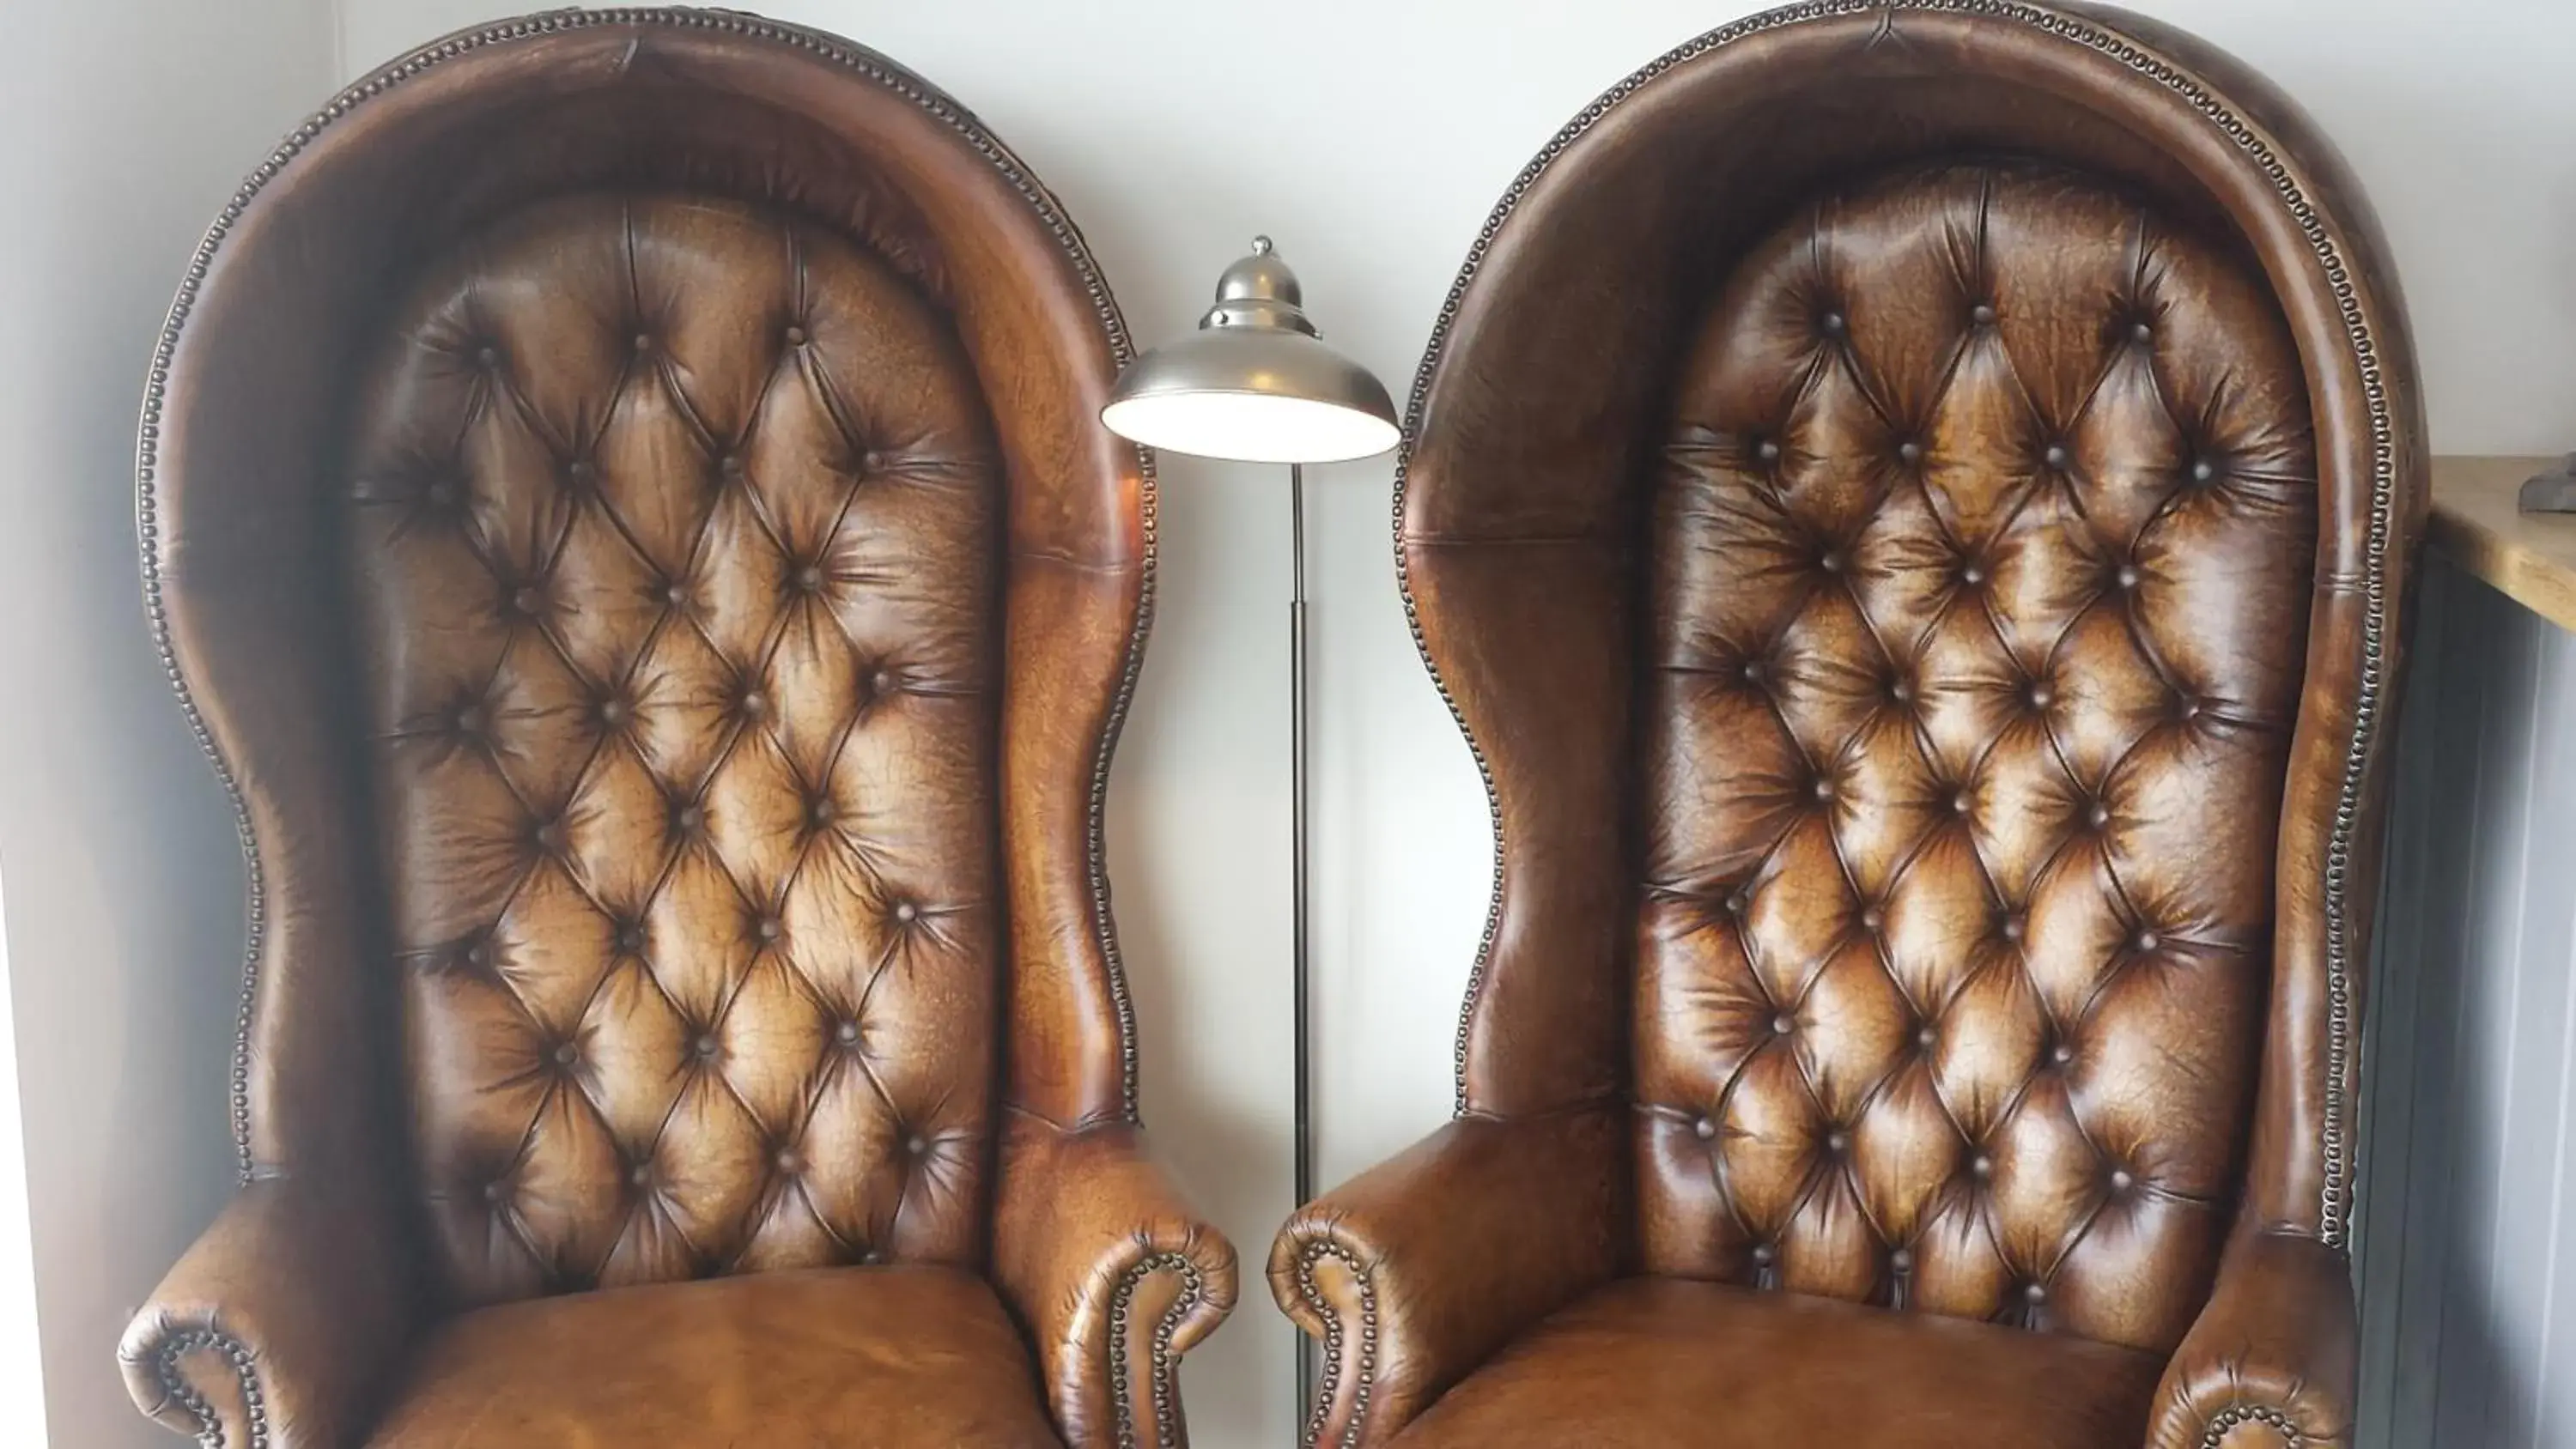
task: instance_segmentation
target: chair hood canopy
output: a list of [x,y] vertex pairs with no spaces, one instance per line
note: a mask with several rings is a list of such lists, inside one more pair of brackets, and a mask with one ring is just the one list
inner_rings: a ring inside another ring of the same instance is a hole
[[362,369],[402,294],[424,270],[505,218],[581,193],[686,195],[783,215],[857,243],[941,313],[991,414],[1005,588],[997,786],[1011,1015],[1046,1023],[1047,1049],[1008,1052],[1006,1098],[1066,1127],[1134,1118],[1132,1024],[1108,910],[1099,820],[1110,754],[1141,654],[1151,601],[1153,486],[1141,453],[1097,426],[1097,411],[1131,347],[1119,313],[1081,237],[1047,189],[962,105],[886,58],[839,38],[734,12],[642,9],[553,12],[458,34],[378,70],[306,122],[245,182],[197,250],[153,360],[140,434],[138,510],[148,611],[175,686],[238,808],[249,887],[249,938],[232,1116],[244,1181],[297,1161],[366,1156],[386,1105],[363,1083],[335,1099],[275,1090],[343,1052],[383,1010],[343,963],[382,948],[362,903],[382,898],[373,876],[331,501]]
[[1410,398],[1397,482],[1397,561],[1418,644],[1475,750],[1492,799],[1497,840],[1495,898],[1456,1042],[1460,1111],[1526,1114],[1620,1093],[1628,1018],[1620,995],[1627,822],[1600,807],[1630,788],[1624,696],[1634,643],[1628,563],[1572,569],[1550,589],[1528,585],[1537,548],[1597,544],[1603,557],[1626,558],[1641,527],[1675,385],[1721,285],[1792,211],[1824,193],[1911,165],[1989,156],[2056,167],[2115,189],[2236,254],[2270,287],[2295,348],[2315,428],[2318,534],[2306,675],[2280,823],[2273,990],[2248,1188],[2264,1219],[2340,1242],[2351,1200],[2353,1087],[2399,604],[2425,511],[2426,441],[2404,308],[2375,217],[2340,157],[2290,99],[2229,55],[2164,25],[2108,7],[1987,0],[1823,1],[1753,15],[1687,42],[1621,81],[1577,116],[1518,175],[1480,232],[1440,314]]

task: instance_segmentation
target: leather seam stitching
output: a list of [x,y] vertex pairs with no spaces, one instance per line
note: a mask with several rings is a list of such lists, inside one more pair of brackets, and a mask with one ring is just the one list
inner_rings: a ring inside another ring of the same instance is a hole
[[[267,940],[267,881],[251,807],[239,775],[218,744],[178,659],[161,573],[158,480],[161,423],[176,346],[224,240],[266,187],[328,128],[364,103],[440,64],[496,44],[605,26],[638,26],[723,33],[778,42],[829,60],[906,99],[950,127],[1004,176],[1045,225],[1081,280],[1119,368],[1135,353],[1121,313],[1084,241],[1055,198],[971,112],[925,80],[867,48],[820,32],[736,12],[646,8],[558,11],[475,28],[415,51],[346,88],[302,123],[241,183],[199,242],[159,332],[136,436],[137,520],[146,614],[166,680],[230,804],[245,872],[245,937],[229,1088],[237,1179],[245,1187],[257,1178],[250,1122],[249,1049]],[[1119,1031],[1122,1116],[1139,1123],[1135,1015],[1110,912],[1105,863],[1105,806],[1112,757],[1133,697],[1155,608],[1158,510],[1154,457],[1138,446],[1142,577],[1117,685],[1094,755],[1087,805],[1087,872],[1094,922]]]
[[2349,1207],[2348,1088],[2354,1021],[2348,889],[2364,779],[2377,750],[2389,624],[2388,570],[2395,488],[2394,429],[2374,331],[2338,241],[2269,137],[2162,52],[2087,21],[2014,0],[1809,0],[1704,32],[1631,73],[1586,106],[1518,174],[1482,226],[1443,303],[1410,390],[1391,495],[1398,585],[1410,633],[1439,694],[1468,746],[1486,791],[1494,847],[1490,899],[1453,1045],[1454,1115],[1468,1112],[1468,1048],[1499,933],[1505,883],[1503,815],[1492,764],[1432,653],[1410,574],[1403,521],[1411,459],[1420,439],[1424,404],[1466,294],[1506,221],[1555,160],[1617,106],[1670,70],[1757,33],[1830,17],[1908,10],[1988,16],[2029,26],[2107,56],[2177,95],[2232,141],[2268,182],[2311,247],[2354,354],[2371,440],[2370,508],[2363,582],[2365,606],[2352,727],[2323,870],[2329,1010],[2324,1120],[2318,1133],[2322,1170],[2319,1241],[2345,1253]]

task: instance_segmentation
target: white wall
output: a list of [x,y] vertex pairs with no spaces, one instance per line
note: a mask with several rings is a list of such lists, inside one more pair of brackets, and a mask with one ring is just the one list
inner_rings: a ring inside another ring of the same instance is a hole
[[[330,82],[330,0],[79,0],[52,5],[10,4],[0,70],[0,462],[0,802],[0,870],[7,878],[7,952],[42,1334],[43,1399],[56,1449],[172,1443],[132,1409],[112,1351],[128,1313],[231,1191],[224,1077],[240,957],[239,877],[229,815],[167,695],[143,622],[132,523],[132,445],[141,381],[163,313],[197,239],[240,177]],[[38,1444],[32,1425],[0,1418],[0,1440]],[[0,1416],[23,1412],[14,1378]]]
[[[238,920],[230,840],[219,802],[160,689],[135,608],[125,472],[133,403],[152,332],[193,234],[275,133],[340,79],[444,30],[502,13],[490,0],[121,0],[13,4],[0,81],[8,135],[0,348],[0,679],[0,837],[48,1329],[47,1378],[59,1445],[145,1442],[104,1370],[119,1314],[227,1191],[221,1080]],[[1084,226],[1142,337],[1188,328],[1217,269],[1260,230],[1299,268],[1321,325],[1403,394],[1451,273],[1494,198],[1567,115],[1658,50],[1755,7],[1732,0],[1633,0],[1568,9],[1552,0],[1322,0],[1227,6],[1199,0],[766,0],[763,8],[872,43],[958,94],[1028,158]],[[1113,875],[1144,1018],[1147,1114],[1166,1153],[1247,1254],[1246,1306],[1189,1370],[1193,1420],[1216,1449],[1289,1438],[1288,1339],[1258,1274],[1271,1230],[1288,1207],[1284,485],[1266,471],[1172,460],[1165,471],[1163,613],[1112,794]],[[2576,7],[2551,0],[2147,0],[2141,7],[2203,32],[2281,80],[2344,144],[2390,225],[2421,337],[2440,449],[2542,452],[2576,444],[2576,269],[2567,262],[2576,220]],[[1484,804],[1468,758],[1417,665],[1392,587],[1385,462],[1325,470],[1312,480],[1321,1175],[1328,1184],[1407,1142],[1447,1113],[1451,1032],[1489,878]]]

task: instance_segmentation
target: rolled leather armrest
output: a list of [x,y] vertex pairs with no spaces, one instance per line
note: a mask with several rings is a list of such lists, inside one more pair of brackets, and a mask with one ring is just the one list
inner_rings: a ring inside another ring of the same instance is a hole
[[2306,1236],[2252,1231],[2238,1234],[2225,1255],[2211,1299],[2171,1360],[2157,1392],[2151,1449],[2328,1449],[2351,1444],[2353,1391],[2357,1372],[2357,1324],[2348,1264],[2343,1255]]
[[343,1449],[362,1440],[366,1417],[414,1328],[412,1281],[384,1212],[367,1199],[329,1192],[295,1179],[267,1179],[247,1185],[170,1271],[124,1334],[118,1353],[130,1393],[141,1410],[174,1430],[229,1449]]
[[1317,1399],[1306,1427],[1306,1443],[1344,1449],[1383,1443],[1519,1332],[1619,1271],[1625,1190],[1618,1117],[1608,1108],[1521,1119],[1461,1118],[1294,1214],[1274,1242],[1268,1270],[1274,1296],[1291,1319],[1323,1344]]
[[1238,1263],[1231,1243],[1189,1209],[1161,1170],[1145,1156],[1142,1131],[1123,1122],[1070,1132],[1015,1110],[1005,1125],[995,1224],[995,1269],[998,1285],[1033,1332],[1050,1406],[1071,1449],[1132,1445],[1139,1449],[1181,1449],[1188,1442],[1175,1380],[1180,1357],[1224,1320],[1236,1300]]

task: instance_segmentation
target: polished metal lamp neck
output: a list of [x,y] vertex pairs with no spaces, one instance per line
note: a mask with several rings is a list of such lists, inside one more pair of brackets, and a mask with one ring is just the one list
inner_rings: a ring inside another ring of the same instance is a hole
[[1276,255],[1269,236],[1255,236],[1250,254],[1231,264],[1218,279],[1215,304],[1201,318],[1199,328],[1263,328],[1321,336],[1302,310],[1302,289],[1293,271]]

